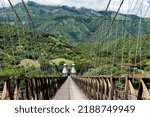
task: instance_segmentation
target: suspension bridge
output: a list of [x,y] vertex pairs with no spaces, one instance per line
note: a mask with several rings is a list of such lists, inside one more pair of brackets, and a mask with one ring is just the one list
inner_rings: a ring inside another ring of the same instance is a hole
[[[134,65],[124,65],[127,64],[131,64],[124,61],[125,55],[124,55],[126,47],[122,47],[121,65],[121,71],[124,66],[132,67],[133,67],[132,72],[131,71],[127,74],[122,73],[120,74],[114,74],[111,70],[110,74],[98,74],[94,76],[82,76],[78,75],[75,71],[68,74],[67,71],[63,71],[63,75],[50,77],[46,76],[33,76],[35,77],[19,76],[15,75],[11,76],[0,76],[0,80],[2,83],[2,87],[0,87],[0,99],[3,100],[150,100],[150,73],[135,73],[136,67],[138,63],[137,59],[138,53],[141,61],[142,57],[142,50],[141,43],[142,45],[141,32],[141,28],[142,18],[140,18],[138,25],[139,28],[137,33],[137,37],[135,51]],[[109,8],[113,0],[109,0],[108,4],[107,4],[105,12],[101,18],[100,22],[97,29],[95,33],[92,37],[92,41],[99,40],[101,37],[101,41],[98,42],[98,48],[103,49],[104,46],[108,46],[106,48],[107,52],[105,53],[113,60],[112,65],[116,62],[116,56],[115,50],[117,46],[115,42],[114,47],[113,54],[109,56],[109,51],[111,44],[107,42],[110,38],[111,31],[113,30],[112,28],[121,9],[123,4],[124,4],[124,0],[121,0],[117,11],[109,23],[103,21],[107,20],[106,15]],[[8,0],[9,3],[19,23],[24,31],[24,25],[21,18],[20,18],[11,1],[12,0]],[[24,1],[21,0],[23,4],[35,32],[35,38],[38,36],[36,31],[36,27],[33,21],[29,11]],[[123,26],[121,31],[123,32],[121,44],[126,42],[127,33],[127,29]],[[143,0],[140,0],[141,3],[136,14],[140,13],[144,14],[143,19],[146,15],[149,7],[149,5],[146,11],[142,13]],[[133,0],[129,6],[128,4],[128,10],[127,12],[128,14],[132,6],[133,9],[132,13],[137,6],[138,1],[134,4]],[[110,62],[107,58],[105,60],[101,59],[101,61],[96,63],[105,68],[105,63]],[[119,37],[119,30],[117,27],[116,32],[116,38]],[[128,21],[128,17],[126,17],[125,22],[126,25],[131,22]],[[129,52],[129,60],[130,62],[132,52]],[[104,34],[102,37],[99,36],[100,32]],[[130,40],[129,41],[129,46],[132,47]],[[102,54],[101,52],[97,55],[101,56]],[[106,29],[104,29],[104,24],[105,26]],[[68,69],[65,67],[66,70]]]

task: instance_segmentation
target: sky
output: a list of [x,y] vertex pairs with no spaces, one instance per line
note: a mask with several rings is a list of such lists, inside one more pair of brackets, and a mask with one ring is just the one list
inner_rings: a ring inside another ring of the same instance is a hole
[[[65,5],[72,7],[74,7],[78,8],[83,7],[92,9],[97,10],[105,10],[109,0],[31,0],[29,1],[33,1],[41,4],[50,5],[60,6]],[[150,17],[150,7],[149,10],[148,7],[149,7],[150,3],[150,0],[124,0],[124,3],[120,11],[120,13],[129,14],[133,14],[144,17]],[[112,0],[108,10],[114,11],[118,11],[117,10],[122,0]],[[5,6],[9,6],[8,0],[0,0],[0,7]],[[19,2],[21,2],[21,0],[11,0],[14,5],[18,3]],[[23,0],[27,2],[29,0]],[[147,12],[146,16],[145,16],[146,11],[147,11]],[[146,10],[148,9],[148,11]]]

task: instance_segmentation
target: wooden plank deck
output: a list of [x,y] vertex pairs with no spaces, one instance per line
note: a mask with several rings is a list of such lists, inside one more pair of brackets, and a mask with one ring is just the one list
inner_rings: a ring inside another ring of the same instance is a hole
[[54,98],[54,100],[88,100],[87,96],[82,92],[74,82],[70,76],[69,76],[65,83],[64,83],[60,89],[56,94]]

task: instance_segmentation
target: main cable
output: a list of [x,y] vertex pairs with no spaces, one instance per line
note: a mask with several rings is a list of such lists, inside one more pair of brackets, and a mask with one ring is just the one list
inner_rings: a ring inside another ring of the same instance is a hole
[[117,15],[118,15],[121,8],[124,2],[124,0],[121,1],[123,2],[121,2],[117,11],[111,23],[110,24],[110,25],[107,32],[106,32],[103,40],[102,41],[102,42],[99,47],[102,47],[105,39],[107,39],[108,35],[109,35],[113,25],[116,19]]
[[102,19],[100,23],[99,24],[98,28],[95,33],[93,39],[94,37],[94,41],[97,37],[99,32],[101,31],[103,23],[107,13],[109,7],[112,0],[109,0],[108,4],[107,4],[103,17],[102,15]]
[[36,28],[33,21],[28,9],[24,1],[25,0],[21,0],[26,11],[28,15],[31,22],[32,22],[33,28],[33,29],[37,29]]
[[14,7],[10,0],[8,0],[9,3],[15,13],[15,14],[17,17],[20,23],[21,27],[23,27],[23,25],[22,21]]

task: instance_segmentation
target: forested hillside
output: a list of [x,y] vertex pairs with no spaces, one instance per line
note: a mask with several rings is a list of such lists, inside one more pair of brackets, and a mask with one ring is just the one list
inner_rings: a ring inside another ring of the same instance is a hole
[[20,28],[16,28],[15,26],[0,24],[0,71],[0,75],[30,75],[37,75],[35,76],[42,75],[51,75],[55,73],[56,73],[60,74],[62,70],[63,64],[65,62],[70,64],[74,63],[74,60],[81,59],[80,53],[78,50],[78,48],[72,45],[65,40],[67,39],[62,39],[58,38],[55,36],[48,33],[41,33],[34,30],[29,30]]
[[[20,3],[14,6],[22,21],[25,26],[25,29],[19,28],[18,20],[11,7],[5,8],[0,8],[0,44],[0,75],[37,75],[60,75],[62,70],[63,63],[66,62],[69,66],[73,63],[77,64],[76,65],[77,73],[82,74],[88,75],[107,74],[113,74],[143,73],[149,73],[150,71],[150,18],[142,18],[135,15],[129,14],[128,15],[119,13],[112,27],[111,28],[109,38],[104,38],[115,12],[111,11],[107,11],[104,20],[101,31],[96,35],[97,39],[90,39],[96,31],[102,19],[102,17],[105,12],[103,11],[97,11],[90,9],[83,8],[77,9],[75,7],[61,6],[47,6],[38,4],[30,1],[26,3],[35,25],[35,30],[32,30],[33,26],[26,13],[24,6]],[[103,46],[98,46],[102,43],[101,39],[105,40]]]
[[[37,30],[44,32],[48,32],[57,36],[58,37],[62,37],[72,42],[73,41],[81,42],[90,40],[92,36],[95,32],[97,30],[98,26],[102,19],[102,17],[105,12],[103,11],[97,11],[90,9],[83,8],[77,9],[75,7],[61,6],[49,6],[41,5],[31,1],[30,1],[26,4],[28,8],[33,19],[33,21],[36,26]],[[125,29],[123,30],[127,30],[127,36],[133,36],[137,35],[137,30],[135,30],[139,28],[139,23],[140,17],[139,17],[135,15],[131,15],[119,14],[117,17],[115,22],[112,28],[113,28],[112,32],[112,36],[114,36],[116,32],[116,30],[120,30],[123,28]],[[11,7],[7,8],[1,8],[0,11],[0,22],[2,22],[14,25],[18,25],[18,21]],[[31,22],[28,17],[24,7],[23,7],[22,3],[20,3],[14,6],[14,7],[22,20],[24,24],[27,28],[32,28],[32,26]],[[141,33],[144,34],[149,34],[150,32],[149,28],[150,26],[150,20],[149,18],[145,19],[141,18],[142,22],[141,23]],[[115,14],[115,12],[111,11],[106,12],[106,16],[102,27],[103,27],[104,30],[108,30],[109,25],[111,21]],[[104,33],[101,33],[100,36],[104,36]],[[119,31],[120,34],[117,35],[122,35],[123,33]]]
[[150,35],[144,35],[146,36],[137,37],[133,37],[122,39],[115,39],[110,41],[106,41],[104,45],[100,47],[98,45],[102,42],[99,42],[94,45],[89,43],[84,45],[87,48],[84,50],[84,53],[88,53],[85,57],[90,59],[93,66],[94,67],[84,74],[87,75],[108,74],[121,74],[140,73],[149,73],[150,71]]

